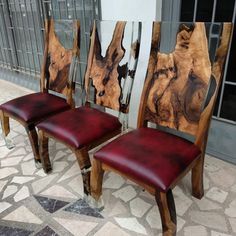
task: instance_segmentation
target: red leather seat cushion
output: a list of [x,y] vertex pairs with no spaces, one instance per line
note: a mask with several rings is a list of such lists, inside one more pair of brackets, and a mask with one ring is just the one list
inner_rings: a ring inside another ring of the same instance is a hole
[[55,114],[61,111],[66,111],[64,110],[70,109],[70,107],[66,102],[66,100],[57,96],[51,94],[45,93],[35,93],[27,95],[8,101],[0,106],[0,109],[8,113],[13,116],[30,124],[31,123],[36,123],[46,118],[51,115]]
[[195,159],[199,157],[200,151],[198,147],[188,141],[176,136],[150,128],[140,128],[124,135],[113,141],[95,153],[94,157],[111,167],[133,178],[158,189],[162,191],[167,191],[170,186],[180,175]]
[[61,113],[57,115],[53,116],[48,119],[43,121],[37,125],[38,128],[46,132],[57,139],[74,147],[79,148],[107,135],[111,132],[120,129],[121,125],[117,117],[111,115],[89,107],[84,106]]

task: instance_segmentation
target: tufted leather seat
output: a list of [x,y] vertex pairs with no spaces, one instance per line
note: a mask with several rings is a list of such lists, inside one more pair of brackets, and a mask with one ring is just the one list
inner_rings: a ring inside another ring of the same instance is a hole
[[124,135],[115,140],[104,147],[97,152],[94,157],[104,163],[120,172],[125,174],[133,178],[158,189],[166,192],[172,184],[181,174],[201,153],[198,147],[188,141],[171,134],[159,131],[157,129],[147,128],[141,128]]
[[65,110],[70,109],[70,107],[66,100],[57,96],[48,93],[44,93],[38,92],[40,93],[36,93],[27,95],[11,100],[10,101],[5,103],[0,106],[0,109],[14,117],[27,123],[28,124],[32,123],[36,123],[48,117],[49,116]]
[[84,106],[78,108],[67,111],[59,114],[41,122],[37,126],[40,130],[44,131],[55,138],[76,148],[80,148],[96,140],[101,138],[106,135],[121,128],[121,124],[117,117],[111,115],[89,107]]

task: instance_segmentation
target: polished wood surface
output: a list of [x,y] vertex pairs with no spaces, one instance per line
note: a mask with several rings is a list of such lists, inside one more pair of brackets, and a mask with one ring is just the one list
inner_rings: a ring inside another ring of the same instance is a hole
[[[122,21],[118,21],[115,26],[113,33],[112,38],[106,50],[105,56],[102,55],[101,39],[100,39],[96,24],[94,24],[93,31],[91,36],[91,40],[90,51],[89,51],[87,68],[85,76],[85,88],[89,97],[89,87],[91,82],[96,90],[95,103],[112,109],[126,113],[128,112],[128,104],[122,104],[121,100],[122,98],[122,93],[121,78],[125,79],[128,74],[132,77],[136,71],[128,71],[128,67],[127,63],[122,65],[121,66],[121,62],[126,52],[126,51],[122,44],[123,40],[126,23]],[[139,52],[138,48],[139,44],[138,40],[131,45],[131,54],[136,60]]]
[[185,25],[181,25],[177,34],[175,50],[169,54],[161,53],[160,52],[157,47],[159,38],[158,32],[160,27],[159,23],[154,23],[153,28],[154,33],[152,40],[152,51],[148,71],[148,77],[151,81],[151,84],[147,92],[148,94],[145,119],[159,124],[160,125],[175,129],[192,134],[195,134],[197,129],[202,107],[207,90],[207,86],[210,79],[211,71],[211,66],[208,51],[208,44],[205,27],[204,23],[197,23],[190,26]]
[[73,67],[72,61],[74,57],[79,56],[80,52],[80,22],[75,20],[73,27],[74,27],[75,35],[73,43],[73,48],[67,49],[62,45],[55,31],[55,25],[54,20],[45,20],[45,38],[44,61],[42,66],[41,79],[41,91],[46,91],[51,90],[56,92],[61,93],[67,98],[67,102],[72,106],[74,106],[73,94],[75,88],[74,81],[71,80],[70,76],[70,72],[72,65]]

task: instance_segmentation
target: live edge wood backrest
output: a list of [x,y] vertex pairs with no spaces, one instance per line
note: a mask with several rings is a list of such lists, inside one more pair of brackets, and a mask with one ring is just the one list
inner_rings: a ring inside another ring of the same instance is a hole
[[[41,72],[41,82],[40,84],[42,92],[47,92],[50,90],[63,94],[66,98],[68,103],[74,108],[73,92],[74,94],[75,85],[74,80],[76,64],[76,57],[79,57],[80,51],[80,23],[77,19],[77,21],[59,21],[55,22],[51,19],[45,21],[45,44],[43,62]],[[73,38],[73,42],[70,43],[73,44],[73,47],[68,49],[64,47],[60,41],[58,36],[55,31],[55,23],[60,24],[62,29],[63,35],[67,33]]]
[[[158,22],[153,22],[153,28],[151,50],[146,78],[142,95],[139,113],[138,124],[139,127],[147,126],[147,122],[153,122],[159,125],[178,130],[195,136],[195,143],[204,151],[208,133],[209,126],[216,98],[223,72],[225,59],[228,51],[232,28],[232,23],[205,23],[201,22],[193,23],[179,23],[179,29],[177,33],[175,49],[170,54],[160,53],[160,47],[161,31],[162,23]],[[212,46],[210,51],[208,48],[210,37],[215,37],[218,43],[215,47],[215,50]],[[214,30],[218,33],[211,34]]]
[[[140,23],[136,22],[128,22],[120,21],[116,22],[102,21],[95,21],[93,27],[90,39],[90,47],[86,72],[85,75],[85,86],[87,98],[86,97],[87,102],[91,102],[111,109],[125,113],[128,112],[130,96],[136,68],[138,56],[141,31]],[[95,90],[94,95],[91,95],[91,87]]]

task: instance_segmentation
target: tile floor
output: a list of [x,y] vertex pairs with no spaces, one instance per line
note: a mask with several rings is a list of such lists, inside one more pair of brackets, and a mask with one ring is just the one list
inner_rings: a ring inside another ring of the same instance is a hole
[[[74,235],[79,236],[122,236],[161,235],[161,224],[158,210],[153,197],[133,183],[114,174],[105,174],[103,189],[103,196],[106,208],[100,212],[91,208],[82,200],[83,194],[80,171],[74,156],[63,144],[50,141],[50,155],[53,160],[53,172],[47,175],[41,170],[35,168],[30,146],[23,128],[17,123],[12,120],[11,125],[12,130],[10,135],[14,141],[16,147],[9,151],[5,146],[1,137],[0,142],[0,236],[24,236],[28,235],[47,236],[53,235],[66,236]],[[236,235],[236,166],[211,157],[207,155],[205,165],[205,197],[200,201],[191,197],[190,175],[186,177],[173,191],[176,204],[178,220],[178,236],[223,236]],[[0,80],[0,103],[29,92],[30,91]]]

